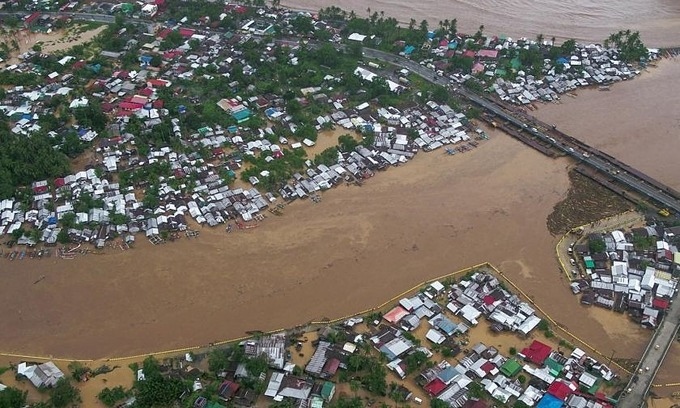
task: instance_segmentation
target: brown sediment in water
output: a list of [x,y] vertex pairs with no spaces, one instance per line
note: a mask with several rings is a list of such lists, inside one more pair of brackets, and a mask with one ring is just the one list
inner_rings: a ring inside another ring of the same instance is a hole
[[636,357],[642,350],[649,333],[622,319],[588,319],[593,309],[583,309],[570,293],[555,261],[554,246],[557,239],[546,230],[545,219],[568,190],[567,159],[551,160],[496,131],[490,130],[491,139],[472,152],[450,156],[440,152],[420,154],[409,164],[379,174],[361,187],[340,186],[324,194],[321,204],[306,201],[287,206],[282,216],[271,216],[256,229],[226,234],[222,228],[202,229],[200,238],[154,247],[142,241],[135,250],[66,260],[1,261],[3,272],[0,305],[6,316],[0,323],[0,343],[6,351],[80,358],[91,358],[137,354],[197,345],[244,335],[248,330],[271,330],[329,317],[338,317],[367,309],[426,279],[486,261],[498,265],[558,321],[599,348],[608,349],[614,344],[625,346],[624,356]]

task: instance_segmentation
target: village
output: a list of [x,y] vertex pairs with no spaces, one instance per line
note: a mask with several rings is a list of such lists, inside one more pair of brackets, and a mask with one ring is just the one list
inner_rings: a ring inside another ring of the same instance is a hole
[[567,249],[571,271],[570,275],[572,292],[580,297],[581,304],[589,306],[594,305],[622,313],[627,313],[633,320],[650,329],[655,329],[663,318],[665,310],[669,308],[677,289],[677,273],[680,262],[680,255],[677,248],[677,235],[680,230],[677,226],[665,226],[659,223],[651,223],[631,229],[589,233],[573,241]]
[[[124,13],[93,44],[54,54],[42,54],[39,45],[2,69],[1,106],[12,138],[43,138],[52,150],[71,158],[70,170],[38,177],[0,199],[0,232],[6,245],[0,253],[8,261],[48,258],[69,259],[95,251],[132,249],[140,235],[154,244],[199,237],[202,227],[223,228],[225,234],[257,228],[269,217],[284,216],[289,203],[320,204],[324,191],[343,185],[359,187],[388,168],[406,165],[420,152],[455,157],[474,150],[488,139],[485,129],[475,123],[480,112],[452,96],[446,88],[434,88],[408,70],[362,57],[361,47],[382,47],[415,60],[450,81],[450,87],[469,86],[506,102],[534,109],[537,102],[554,102],[584,86],[606,91],[609,85],[638,76],[641,65],[624,61],[618,50],[600,45],[511,38],[457,33],[449,22],[437,28],[394,29],[404,38],[384,38],[373,33],[393,23],[380,18],[354,20],[332,8],[315,15],[273,7],[232,4],[220,5],[218,16],[190,19],[173,16],[160,23],[165,1],[143,6],[139,15],[126,15],[128,7],[110,7],[108,12]],[[227,347],[131,364],[135,390],[105,389],[98,398],[108,406],[149,406],[176,403],[191,407],[251,406],[303,407],[430,404],[434,406],[480,408],[500,405],[589,408],[614,406],[623,389],[625,373],[614,367],[616,362],[556,334],[531,301],[511,292],[501,278],[486,270],[476,270],[462,278],[436,281],[378,311],[327,324],[279,333],[262,333]],[[640,324],[655,329],[677,288],[673,275],[680,261],[674,239],[677,227],[655,226],[588,235],[569,248],[573,293],[581,295],[581,303],[629,313]],[[25,386],[61,391],[65,379],[88,380],[101,373],[81,366],[23,361],[9,370]],[[24,30],[43,30],[65,20],[34,11],[21,19]],[[148,27],[124,22],[138,18],[155,19]],[[152,396],[150,384],[162,386],[168,393]],[[650,50],[642,65],[660,56],[660,50]]]
[[[119,22],[108,29],[118,33],[116,40],[103,41],[95,62],[67,53],[48,56],[32,50],[20,56],[21,62],[4,67],[4,74],[42,77],[35,85],[17,85],[7,90],[0,107],[10,120],[12,134],[26,136],[43,131],[59,150],[74,144],[93,150],[90,159],[78,172],[35,181],[17,197],[0,200],[0,233],[11,237],[9,245],[27,245],[28,249],[3,250],[3,257],[14,259],[50,257],[56,244],[66,245],[57,252],[65,259],[90,250],[80,244],[128,249],[140,232],[154,244],[197,235],[199,226],[226,226],[227,231],[255,227],[269,215],[280,215],[286,204],[300,198],[320,203],[320,192],[342,183],[360,185],[380,170],[407,163],[419,151],[443,150],[449,155],[467,152],[487,138],[485,131],[473,125],[477,113],[438,89],[426,89],[415,75],[403,69],[394,69],[350,55],[363,46],[381,46],[382,38],[349,31],[353,21],[338,23],[339,9],[330,9],[316,15],[275,8],[227,4],[216,22],[207,17],[188,23],[188,19],[168,20],[149,33]],[[455,84],[487,80],[500,99],[524,105],[537,101],[555,101],[563,93],[581,86],[608,84],[633,77],[640,72],[619,59],[617,51],[597,45],[580,46],[573,42],[548,48],[560,58],[541,60],[535,76],[525,71],[536,66],[534,46],[551,42],[483,36],[481,30],[473,36],[459,35],[448,21],[438,30],[424,30],[420,44],[399,39],[390,48],[425,64]],[[271,74],[265,64],[281,65],[294,72],[306,69],[309,78],[295,79],[298,88],[276,89],[264,81]],[[22,20],[27,30],[42,30],[56,23],[36,10]],[[345,129],[337,144],[309,157],[318,137]],[[60,126],[44,116],[73,113],[81,123]],[[191,83],[219,84],[227,89],[207,95]],[[142,15],[153,18],[163,4],[141,10]],[[313,43],[322,31],[329,39],[324,45]],[[334,64],[315,61],[310,49]],[[345,47],[345,54],[328,58],[337,48]],[[199,112],[192,106],[201,100],[204,106]],[[650,50],[650,59],[657,58],[658,50]],[[418,38],[411,29],[405,37]]]
[[[556,335],[530,302],[507,290],[503,280],[484,268],[470,271],[459,280],[451,278],[433,282],[381,310],[327,324],[280,333],[260,334],[227,347],[216,347],[204,352],[189,352],[179,357],[156,360],[149,356],[142,365],[132,365],[136,393],[124,392],[110,405],[133,406],[136,400],[149,398],[144,388],[145,381],[172,382],[179,386],[163,398],[179,398],[183,405],[199,408],[233,406],[321,407],[326,406],[370,406],[381,401],[383,406],[419,405],[431,399],[433,407],[488,407],[498,403],[520,407],[613,407],[625,384],[609,361],[601,360]],[[51,362],[36,364],[22,362],[14,367],[19,381],[29,381],[36,387],[49,389],[68,375]],[[71,362],[68,369],[77,381],[96,377],[98,371]],[[107,387],[98,397],[103,401],[111,392]]]

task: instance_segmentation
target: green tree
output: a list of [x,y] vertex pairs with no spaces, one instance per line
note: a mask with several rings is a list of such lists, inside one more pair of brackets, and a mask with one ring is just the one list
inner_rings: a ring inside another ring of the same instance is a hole
[[64,408],[79,403],[81,400],[79,390],[72,385],[66,378],[59,379],[54,388],[50,389],[50,396],[49,400],[51,405],[55,408]]
[[612,46],[618,48],[620,57],[623,61],[630,62],[637,62],[648,57],[648,51],[641,39],[639,31],[632,32],[629,30],[622,30],[616,33],[611,34],[604,42],[605,47],[609,47]]
[[27,391],[22,391],[13,387],[9,387],[0,392],[0,407],[5,408],[23,408],[26,403]]
[[433,398],[432,400],[431,398],[430,407],[433,408],[450,408],[449,404],[442,400],[437,398]]
[[135,382],[134,388],[136,391],[136,406],[143,408],[161,407],[168,406],[177,400],[185,389],[185,387],[181,380],[173,378],[166,378],[161,374],[159,365],[153,357],[148,357],[143,364],[144,380]]
[[296,16],[291,23],[294,30],[299,34],[308,34],[314,30],[314,26],[311,18],[307,16],[301,14]]
[[349,152],[353,151],[357,147],[359,143],[357,142],[355,138],[348,134],[345,134],[338,137],[338,142],[340,150],[344,152]]
[[408,374],[410,374],[420,369],[427,360],[427,357],[425,353],[421,351],[417,351],[410,354],[404,359],[407,368],[406,370]]
[[68,232],[66,228],[62,228],[57,235],[57,241],[62,244],[66,244],[70,243],[70,238],[68,234]]
[[573,39],[569,39],[564,42],[560,47],[560,51],[561,51],[563,55],[571,55],[576,49],[576,41]]
[[111,389],[107,387],[100,391],[97,396],[99,400],[107,406],[112,407],[123,400],[128,396],[128,392],[121,386],[118,386]]
[[484,396],[484,389],[482,385],[477,382],[473,382],[468,385],[469,395],[472,399],[482,399]]
[[591,253],[601,253],[605,251],[606,249],[606,245],[603,239],[593,239],[589,241],[589,249]]

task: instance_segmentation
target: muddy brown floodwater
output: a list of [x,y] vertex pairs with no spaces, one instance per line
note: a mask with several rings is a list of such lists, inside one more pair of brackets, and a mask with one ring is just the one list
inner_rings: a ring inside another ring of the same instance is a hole
[[326,317],[339,317],[371,307],[424,280],[488,260],[498,265],[558,321],[606,351],[616,344],[624,355],[635,356],[641,352],[648,333],[601,310],[580,308],[567,288],[555,260],[554,247],[557,239],[546,229],[546,220],[556,202],[565,197],[568,189],[567,160],[547,158],[503,134],[490,131],[491,140],[471,152],[452,156],[439,152],[418,155],[411,163],[379,174],[361,187],[340,186],[324,194],[321,203],[299,202],[285,208],[283,216],[270,216],[259,228],[226,234],[222,228],[202,229],[200,237],[155,247],[141,241],[135,250],[82,257],[71,260],[48,260],[1,261],[0,309],[6,314],[0,322],[0,341],[5,351],[87,358],[138,354],[195,345],[243,335],[246,331],[278,329]]

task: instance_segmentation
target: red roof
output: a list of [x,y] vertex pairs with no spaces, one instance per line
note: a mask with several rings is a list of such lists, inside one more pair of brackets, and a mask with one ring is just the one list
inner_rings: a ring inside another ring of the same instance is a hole
[[149,88],[142,88],[138,93],[143,96],[147,97],[152,95],[153,93],[153,89]]
[[493,59],[497,58],[498,55],[498,51],[496,50],[480,50],[477,52],[477,56],[483,58],[493,58]]
[[33,190],[35,194],[41,194],[47,192],[49,188],[47,185],[42,185],[44,186],[39,186],[33,187]]
[[573,394],[573,390],[565,383],[561,381],[555,381],[548,387],[547,392],[560,400],[565,401],[569,395]]
[[164,52],[163,57],[163,58],[167,60],[171,60],[177,57],[182,55],[184,53],[180,50],[171,50]]
[[40,17],[40,13],[38,12],[34,12],[25,19],[24,22],[26,25],[30,25],[31,24]]
[[327,361],[322,370],[322,372],[326,373],[332,376],[336,373],[339,367],[340,363],[339,359],[333,358]]
[[431,382],[424,386],[424,388],[430,395],[435,396],[439,395],[439,394],[445,390],[447,386],[440,378],[436,378],[431,381]]
[[124,110],[137,110],[142,108],[144,104],[132,102],[121,102],[119,105],[120,108]]
[[169,83],[169,82],[164,80],[158,79],[152,79],[147,81],[147,84],[153,87],[167,87]]
[[227,400],[235,396],[237,391],[239,390],[240,386],[239,384],[228,380],[226,380],[218,387],[218,395],[226,400]]
[[667,309],[669,306],[669,301],[665,299],[658,298],[654,298],[652,302],[652,306],[655,308],[663,310]]
[[463,53],[463,57],[467,57],[474,58],[475,56],[475,52],[471,50],[467,50]]
[[388,322],[392,324],[396,323],[399,321],[408,314],[407,310],[401,306],[397,306],[391,310],[384,315],[383,318]]
[[157,37],[164,39],[172,32],[172,30],[168,28],[166,28],[157,33]]
[[483,299],[484,304],[486,305],[490,305],[494,303],[495,302],[495,298],[494,297],[490,295],[486,295]]
[[164,101],[160,99],[156,99],[152,104],[152,107],[156,109],[162,109],[164,106]]
[[65,184],[65,179],[63,178],[58,178],[54,180],[54,182],[55,188],[59,188],[64,186]]
[[488,361],[487,361],[480,367],[483,371],[487,373],[487,374],[491,372],[496,366],[492,363]]
[[143,106],[145,104],[148,102],[148,99],[145,97],[138,95],[134,95],[130,100],[131,103],[139,104]]
[[525,356],[528,360],[537,365],[542,365],[545,360],[550,354],[552,350],[549,346],[539,341],[534,340],[529,347],[522,350],[521,354]]
[[195,30],[187,28],[180,28],[178,31],[181,36],[186,37],[190,37],[195,34]]

